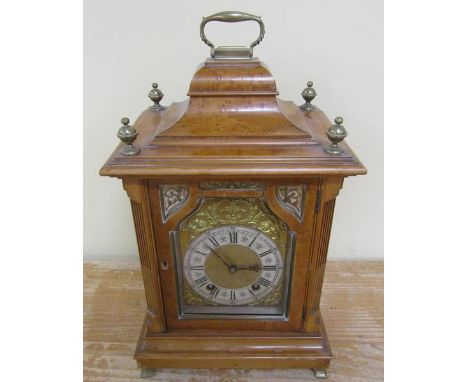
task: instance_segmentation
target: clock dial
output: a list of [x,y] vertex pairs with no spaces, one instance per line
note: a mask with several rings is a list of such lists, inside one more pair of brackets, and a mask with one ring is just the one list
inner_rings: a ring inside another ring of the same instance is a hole
[[192,241],[185,254],[183,267],[185,277],[192,290],[205,299],[217,305],[243,305],[256,304],[270,294],[277,286],[281,280],[283,269],[283,263],[279,248],[268,236],[255,228],[239,225],[225,225],[205,231]]

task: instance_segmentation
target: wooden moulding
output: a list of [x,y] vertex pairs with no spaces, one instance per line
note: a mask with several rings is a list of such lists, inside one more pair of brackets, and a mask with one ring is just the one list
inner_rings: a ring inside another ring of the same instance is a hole
[[241,331],[225,332],[203,331],[199,332],[187,331],[178,331],[158,334],[149,336],[145,333],[145,324],[136,349],[135,358],[141,367],[152,368],[267,368],[271,369],[292,368],[311,368],[316,369],[328,367],[332,356],[324,326],[320,320],[319,333],[285,333],[251,332],[247,335]]
[[319,185],[319,191],[321,195],[318,212],[316,215],[313,227],[313,238],[311,242],[309,269],[307,280],[307,291],[306,300],[304,306],[303,329],[307,332],[313,332],[318,330],[321,324],[320,311],[320,302],[330,237],[336,198],[339,192],[342,187],[344,178],[325,178],[320,180]]
[[154,244],[155,237],[152,230],[151,215],[147,201],[147,196],[146,181],[138,179],[124,179],[123,186],[130,198],[140,260],[142,274],[146,296],[147,304],[147,316],[146,325],[153,331],[157,332],[166,330],[160,282],[158,275],[159,270],[155,242]]

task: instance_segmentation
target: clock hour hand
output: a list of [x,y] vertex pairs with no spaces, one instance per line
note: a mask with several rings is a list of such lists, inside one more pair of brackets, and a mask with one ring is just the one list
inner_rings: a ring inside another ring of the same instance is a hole
[[257,264],[252,264],[254,265],[242,266],[236,266],[237,270],[247,270],[258,271],[260,268],[261,267]]

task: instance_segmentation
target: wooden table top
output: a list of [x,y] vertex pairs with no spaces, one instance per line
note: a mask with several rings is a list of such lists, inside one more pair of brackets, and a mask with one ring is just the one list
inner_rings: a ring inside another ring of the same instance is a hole
[[[382,261],[329,261],[327,265],[323,290],[321,309],[334,357],[329,368],[327,381],[383,381],[384,358],[383,273],[384,265]],[[133,358],[134,351],[144,317],[145,303],[143,285],[138,262],[84,262],[84,381],[95,382],[101,381],[112,382],[141,382],[140,372]],[[155,376],[143,381],[198,382],[294,382],[315,380],[312,371],[307,369],[287,370],[230,370],[160,369]]]

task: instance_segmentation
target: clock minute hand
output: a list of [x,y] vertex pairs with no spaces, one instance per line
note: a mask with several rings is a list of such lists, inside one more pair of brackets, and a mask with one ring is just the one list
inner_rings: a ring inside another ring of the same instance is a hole
[[232,266],[232,264],[231,264],[214,249],[212,249],[213,254],[218,258],[229,268],[233,267]]

